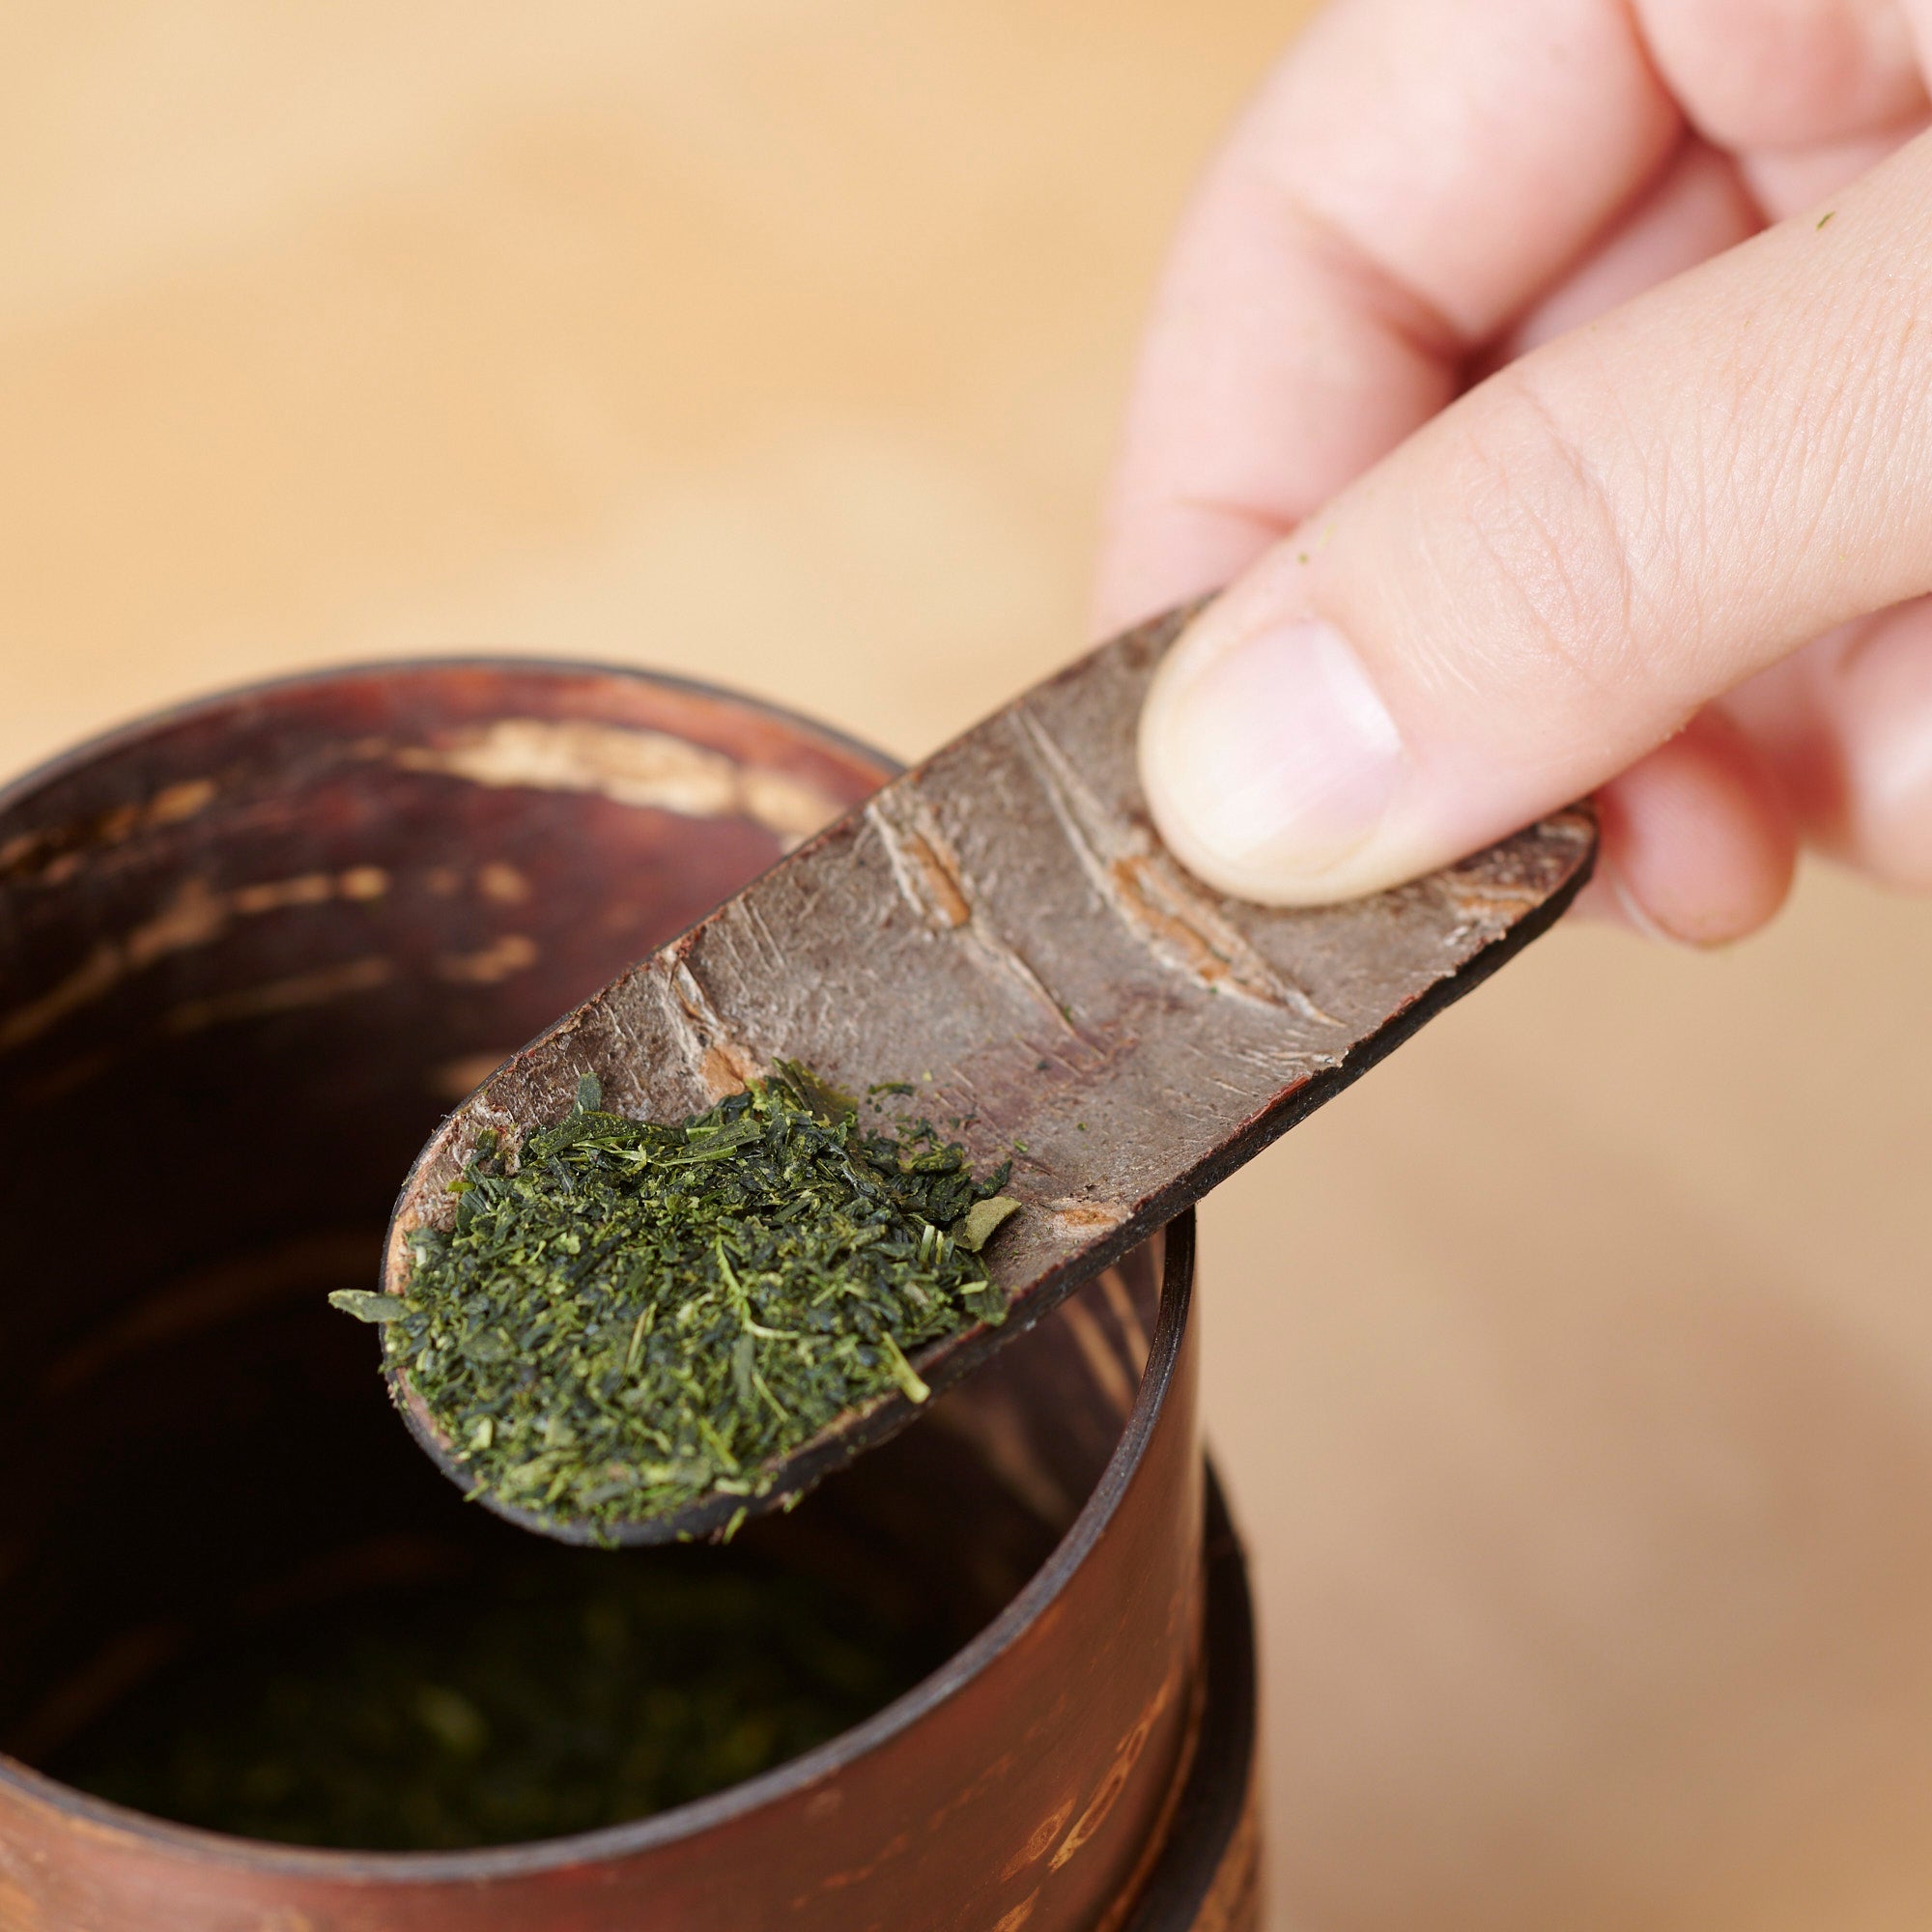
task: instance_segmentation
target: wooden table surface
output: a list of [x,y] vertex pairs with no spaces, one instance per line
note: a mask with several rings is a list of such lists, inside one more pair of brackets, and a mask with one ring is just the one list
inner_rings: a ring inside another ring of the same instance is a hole
[[[771,694],[906,753],[925,749],[1078,645],[1097,492],[1148,279],[1192,168],[1300,7],[1173,0],[580,0],[556,9],[495,0],[13,0],[0,26],[0,767],[11,770],[107,722],[227,680],[372,655],[497,645],[663,665]],[[1920,1927],[1932,1919],[1932,1238],[1923,1179],[1932,1098],[1932,910],[1816,872],[1773,936],[1715,958],[1650,951],[1607,932],[1563,931],[1213,1198],[1206,1216],[1211,1425],[1254,1549],[1264,1600],[1276,1923],[1320,1932]]]

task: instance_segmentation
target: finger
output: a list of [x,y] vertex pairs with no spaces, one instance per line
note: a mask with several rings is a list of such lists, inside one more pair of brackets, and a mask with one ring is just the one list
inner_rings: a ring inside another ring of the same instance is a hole
[[1916,889],[1932,888],[1932,604],[1922,599],[1861,621],[1824,639],[1733,696],[1728,708],[1764,751],[1805,836],[1823,850],[1887,883]]
[[1578,267],[1527,312],[1501,344],[1492,360],[1495,368],[1541,344],[1594,320],[1663,280],[1690,269],[1745,240],[1765,224],[1732,159],[1693,137],[1687,139],[1664,174]]
[[1463,0],[1343,0],[1319,14],[1238,127],[1185,218],[1154,306],[1112,501],[1097,597],[1102,628],[1113,628],[1222,581],[1441,407],[1456,390],[1461,360],[1562,270],[1664,162],[1679,126],[1619,0],[1488,0],[1477,18]]
[[1736,151],[1799,149],[1840,142],[1902,121],[1926,105],[1920,65],[1910,19],[1898,0],[1636,0],[1635,13],[1653,60],[1693,126],[1713,144]]
[[1836,623],[1931,589],[1932,583],[1932,135],[1913,144],[1836,200],[1831,224],[1802,215],[1530,355],[1460,400],[1338,498],[1314,526],[1279,545],[1199,621],[1165,663],[1142,723],[1142,766],[1157,820],[1183,859],[1225,889],[1278,902],[1320,902],[1380,888],[1459,857],[1604,781],[1672,733],[1707,700]]
[[1894,151],[1925,129],[1927,116],[1921,111],[1904,122],[1849,139],[1821,145],[1747,153],[1739,158],[1740,175],[1765,218],[1777,221],[1823,201],[1864,174]]
[[1727,943],[1753,932],[1775,915],[1788,893],[1796,863],[1797,840],[1783,798],[1747,735],[1719,712],[1707,709],[1685,729],[1597,792],[1601,848],[1591,892],[1625,923],[1645,934],[1703,947]]

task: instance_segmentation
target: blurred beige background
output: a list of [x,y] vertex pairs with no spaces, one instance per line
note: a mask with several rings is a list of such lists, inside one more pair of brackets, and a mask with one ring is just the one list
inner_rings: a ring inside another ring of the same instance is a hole
[[[0,17],[0,759],[8,771],[114,719],[228,680],[355,656],[496,645],[660,664],[764,692],[912,754],[1078,645],[1095,504],[1135,328],[1165,229],[1213,133],[1303,9],[1250,0],[12,0]],[[1815,874],[1776,934],[1721,958],[1652,952],[1605,932],[1563,932],[1215,1197],[1207,1211],[1211,1424],[1253,1544],[1264,1608],[1276,1921],[1308,1932],[1919,1927],[1932,1920],[1932,1299],[1925,1288],[1932,910]]]

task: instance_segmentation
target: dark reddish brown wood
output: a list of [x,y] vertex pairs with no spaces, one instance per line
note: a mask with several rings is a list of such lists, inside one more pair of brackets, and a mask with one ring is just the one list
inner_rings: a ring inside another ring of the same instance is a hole
[[[402,1193],[388,1244],[387,1286],[404,1289],[413,1228],[449,1224],[452,1183],[486,1130],[504,1144],[567,1113],[584,1073],[600,1079],[608,1104],[640,1119],[674,1120],[705,1107],[779,1059],[798,1059],[847,1092],[910,1079],[919,1108],[957,1130],[976,1165],[1015,1161],[1009,1191],[1023,1203],[987,1256],[1013,1310],[1004,1327],[977,1326],[920,1354],[916,1368],[942,1389],[1324,1101],[1554,921],[1589,873],[1595,826],[1587,808],[1562,812],[1455,867],[1362,902],[1313,910],[1269,909],[1215,895],[1168,855],[1150,824],[1133,755],[1136,723],[1153,669],[1185,618],[1179,612],[1126,635],[1023,696],[883,789],[678,938],[624,973],[501,1066],[429,1142]],[[768,1509],[913,1419],[916,1405],[897,1390],[837,1420],[796,1453],[759,1468]],[[747,1500],[734,1492],[616,1528],[620,1542],[719,1532]],[[399,1371],[395,1398],[417,1439],[453,1480],[469,1487],[464,1463]],[[570,1536],[550,1518],[504,1510],[526,1527]]]
[[[191,1832],[88,1800],[37,1770],[69,1728],[181,1641],[383,1561],[487,1560],[523,1535],[461,1502],[393,1427],[367,1332],[326,1309],[325,1291],[372,1277],[397,1171],[465,1078],[780,856],[804,815],[865,797],[886,774],[873,756],[743,700],[613,670],[474,664],[354,670],[216,700],[115,736],[0,794],[0,1126],[10,1259],[0,1285],[0,1929],[16,1932],[701,1932],[776,1924],[830,1932],[867,1925],[1183,1932],[1245,1855],[1238,1830],[1252,1758],[1252,1677],[1237,1554],[1222,1525],[1204,1563],[1188,1220],[1175,1226],[1156,1326],[1157,1251],[1139,1248],[901,1435],[750,1536],[812,1537],[849,1521],[972,1616],[950,1664],[908,1698],[814,1754],[709,1802],[592,1837],[484,1854],[309,1854]],[[110,1192],[76,1147],[118,1153]]]

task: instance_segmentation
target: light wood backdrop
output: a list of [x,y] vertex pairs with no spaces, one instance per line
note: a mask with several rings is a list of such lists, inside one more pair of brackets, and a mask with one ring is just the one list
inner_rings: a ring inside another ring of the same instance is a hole
[[[0,25],[0,759],[9,771],[102,724],[228,680],[372,654],[499,645],[663,665],[764,692],[912,754],[1078,646],[1094,508],[1136,323],[1164,231],[1212,134],[1303,10],[1293,0],[11,0]],[[1650,952],[1608,933],[1561,933],[1217,1195],[1206,1212],[1212,1427],[1253,1546],[1264,1607],[1276,1922],[1310,1932],[1920,1927],[1932,1920],[1932,1224],[1927,1205],[1932,910],[1819,874],[1774,936],[1719,958]]]

